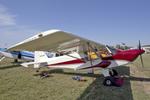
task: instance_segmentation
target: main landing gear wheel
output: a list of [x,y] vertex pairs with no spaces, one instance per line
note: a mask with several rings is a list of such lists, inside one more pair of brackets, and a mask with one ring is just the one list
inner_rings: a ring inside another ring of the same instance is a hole
[[103,82],[103,85],[106,86],[112,86],[113,85],[115,81],[114,77],[108,76],[108,78],[107,76]]
[[114,69],[113,69],[109,71],[110,76],[115,77],[113,76],[118,76],[118,72]]

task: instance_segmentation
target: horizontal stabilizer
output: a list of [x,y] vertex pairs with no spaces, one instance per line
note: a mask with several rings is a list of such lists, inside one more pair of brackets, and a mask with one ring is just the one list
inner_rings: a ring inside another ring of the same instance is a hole
[[43,62],[47,60],[48,58],[47,54],[45,53],[47,52],[41,51],[35,51],[35,55],[34,62]]
[[25,63],[20,64],[24,67],[28,67],[35,64],[35,62],[28,62],[26,63]]
[[47,65],[47,62],[28,62],[26,63],[22,63],[21,66],[26,67],[26,68],[32,66],[32,64],[34,68],[40,68],[38,67]]

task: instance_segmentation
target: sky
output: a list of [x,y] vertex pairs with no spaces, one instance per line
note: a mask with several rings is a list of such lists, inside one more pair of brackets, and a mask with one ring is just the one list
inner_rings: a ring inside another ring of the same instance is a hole
[[134,46],[138,45],[138,40],[141,40],[142,45],[150,44],[150,0],[0,0],[0,47],[8,47],[12,45],[36,34],[40,32],[45,31],[52,29],[58,29],[66,31],[85,38],[104,44],[110,45],[114,45],[122,43],[126,43],[126,45]]

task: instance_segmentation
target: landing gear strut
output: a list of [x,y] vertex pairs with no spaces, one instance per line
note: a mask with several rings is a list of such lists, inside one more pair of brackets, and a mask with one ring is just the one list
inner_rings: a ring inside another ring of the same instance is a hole
[[18,59],[14,59],[14,63],[18,63]]
[[117,71],[114,69],[108,71],[109,75],[110,76],[106,76],[103,82],[103,85],[106,86],[115,86],[119,87],[123,85],[123,78],[119,76]]
[[118,76],[118,72],[114,69],[113,69],[109,71],[110,76],[115,77],[113,76]]

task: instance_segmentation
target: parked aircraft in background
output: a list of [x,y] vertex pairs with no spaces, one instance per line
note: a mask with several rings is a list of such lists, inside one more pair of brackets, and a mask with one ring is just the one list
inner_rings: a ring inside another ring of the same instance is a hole
[[1,61],[6,57],[7,58],[11,58],[15,60],[16,63],[18,60],[23,60],[30,61],[34,60],[34,52],[24,51],[12,51],[8,50],[5,48],[0,48],[0,54],[1,56],[0,61]]
[[[142,49],[146,51],[145,52],[146,54],[150,54],[150,45],[142,45]],[[131,47],[133,48],[129,48],[132,49],[136,49],[138,47]]]

